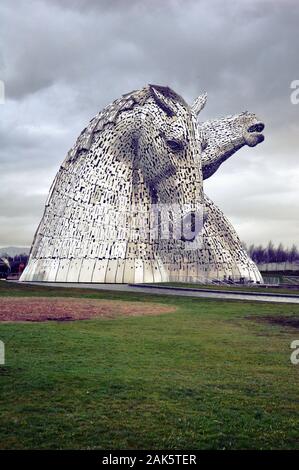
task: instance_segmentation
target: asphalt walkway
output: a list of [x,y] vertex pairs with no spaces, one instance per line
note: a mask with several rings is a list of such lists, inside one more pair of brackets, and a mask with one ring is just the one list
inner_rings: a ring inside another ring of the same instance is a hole
[[[110,291],[144,293],[160,295],[171,295],[198,298],[204,298],[228,300],[256,301],[282,303],[292,303],[299,304],[299,296],[294,295],[290,296],[286,294],[265,293],[226,291],[189,288],[181,288],[168,286],[148,285],[116,284],[77,283],[62,283],[40,282],[29,282],[24,284],[36,285],[43,286],[77,288],[86,288],[90,289]],[[12,283],[17,281],[8,281]]]

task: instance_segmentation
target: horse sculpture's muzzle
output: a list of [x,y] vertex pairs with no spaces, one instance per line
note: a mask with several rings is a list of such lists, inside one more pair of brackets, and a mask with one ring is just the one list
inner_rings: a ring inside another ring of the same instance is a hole
[[258,121],[250,126],[245,134],[245,140],[247,144],[251,147],[253,147],[260,143],[264,140],[264,136],[261,131],[263,131],[265,126],[262,122]]

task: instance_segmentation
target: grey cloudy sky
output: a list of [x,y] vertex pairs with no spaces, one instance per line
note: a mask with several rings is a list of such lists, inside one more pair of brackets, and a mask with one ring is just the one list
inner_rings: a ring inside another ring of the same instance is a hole
[[205,89],[209,93],[208,103],[201,116],[201,120],[237,113],[246,110],[256,113],[266,123],[265,142],[254,149],[244,148],[223,165],[205,184],[205,192],[222,208],[245,242],[265,243],[270,239],[288,245],[299,242],[299,165],[298,150],[299,106],[290,102],[290,83],[299,77],[299,1],[275,0],[206,0],[97,0],[2,0],[0,7],[0,77],[6,86],[6,102],[0,105],[0,173],[0,245],[30,245],[37,225],[41,217],[48,189],[60,164],[79,133],[101,108],[121,95],[150,83],[168,85],[190,102]]

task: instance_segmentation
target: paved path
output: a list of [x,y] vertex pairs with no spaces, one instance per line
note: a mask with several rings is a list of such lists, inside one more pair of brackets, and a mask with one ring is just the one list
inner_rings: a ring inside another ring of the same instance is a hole
[[[158,286],[132,285],[124,284],[115,284],[71,283],[29,282],[23,284],[29,284],[33,285],[57,287],[82,288],[101,290],[142,293],[161,295],[167,295],[184,296],[196,298],[204,298],[230,300],[237,300],[256,301],[282,303],[294,303],[299,304],[299,296],[289,296],[281,294],[280,295],[264,293],[251,293],[229,292],[211,291],[195,289]],[[17,281],[8,281],[11,282],[19,282]]]

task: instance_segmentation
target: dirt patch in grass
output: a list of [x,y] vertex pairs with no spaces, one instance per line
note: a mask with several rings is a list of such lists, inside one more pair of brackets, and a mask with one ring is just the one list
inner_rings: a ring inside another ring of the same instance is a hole
[[299,329],[299,317],[297,316],[248,316],[245,318],[261,323],[269,323],[275,325],[287,327],[290,327]]
[[85,320],[95,318],[115,318],[121,316],[132,316],[155,315],[166,313],[174,312],[177,307],[154,303],[90,299],[85,299],[58,297],[16,297],[0,297],[0,322],[22,322],[29,321],[33,322]]

